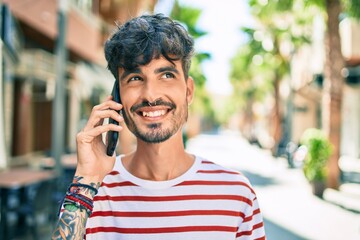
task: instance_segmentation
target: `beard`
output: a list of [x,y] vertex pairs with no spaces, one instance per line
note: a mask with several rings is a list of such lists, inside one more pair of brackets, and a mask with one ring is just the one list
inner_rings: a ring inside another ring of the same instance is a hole
[[[179,112],[176,111],[177,107],[171,110],[168,114],[173,114],[170,116],[170,120],[168,120],[164,123],[153,123],[145,125],[145,130],[141,129],[135,122],[133,118],[132,118],[123,110],[123,117],[126,124],[129,130],[138,138],[147,143],[159,143],[163,142],[167,140],[178,132],[179,130],[187,120],[188,116],[188,109],[187,107],[188,105],[186,101],[181,107]],[[163,125],[170,125],[167,127]]]

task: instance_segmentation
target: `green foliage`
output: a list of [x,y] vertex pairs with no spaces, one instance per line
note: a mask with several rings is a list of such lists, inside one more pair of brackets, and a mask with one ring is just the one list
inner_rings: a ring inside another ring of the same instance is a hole
[[186,6],[181,6],[178,1],[175,1],[170,16],[178,21],[182,22],[186,26],[189,33],[194,39],[196,39],[203,36],[207,34],[207,32],[197,28],[197,22],[199,18],[201,15],[201,10],[199,9]]
[[[202,67],[202,62],[207,60],[211,58],[211,54],[204,52],[196,52],[193,58],[189,74],[194,80],[195,84],[195,97],[191,106],[190,111],[201,115],[205,117],[210,119],[214,119],[214,112],[213,107],[210,96],[205,87],[206,79]],[[174,19],[183,24],[187,29],[189,33],[195,40],[207,34],[208,33],[198,28],[197,25],[198,20],[201,15],[201,10],[192,7],[180,5],[178,1],[175,1],[172,11],[170,15]]]
[[303,0],[249,0],[249,4],[251,8],[251,12],[257,23],[252,27],[246,27],[240,28],[247,40],[246,44],[240,47],[231,62],[230,80],[234,90],[232,101],[238,103],[239,108],[235,110],[234,108],[229,110],[241,111],[247,115],[251,126],[257,119],[255,116],[251,117],[252,105],[261,103],[267,105],[266,100],[272,98],[275,102],[273,109],[274,113],[280,113],[274,115],[281,119],[281,99],[279,93],[279,87],[283,81],[290,77],[290,64],[292,57],[300,47],[310,42],[312,32],[311,23],[315,15],[313,9],[304,12],[304,4]]
[[320,9],[324,10],[326,5],[326,0],[304,0],[305,6],[310,7],[308,6],[313,6],[313,5],[319,8]]
[[[268,56],[264,53],[258,52],[250,47],[251,46],[247,45],[240,49],[236,56],[231,60],[231,64],[230,81],[234,89],[233,102],[240,102],[242,105],[251,98],[257,101],[261,101],[266,96],[268,92],[272,90],[271,80],[273,75],[273,73],[267,69],[266,63],[259,65],[253,64],[253,59],[257,57],[260,59],[268,58]],[[265,61],[269,61],[270,62],[272,61],[268,59]]]
[[210,55],[207,53],[196,53],[192,60],[192,63],[189,72],[190,76],[193,77],[194,80],[197,87],[198,88],[203,88],[205,87],[206,79],[201,66],[202,62],[210,58]]
[[211,100],[209,95],[205,87],[206,79],[203,72],[201,65],[202,59],[206,59],[206,54],[197,54],[193,57],[192,64],[190,70],[190,75],[194,80],[196,86],[195,93],[194,101],[193,102],[190,109],[191,112],[195,112],[202,115],[202,116],[209,117],[213,116],[213,109]]
[[318,129],[312,128],[308,128],[303,134],[301,138],[301,143],[307,147],[308,151],[304,164],[303,169],[305,177],[307,178],[309,182],[320,181],[325,181],[327,176],[326,165],[332,151],[332,148],[330,142],[322,131]]
[[[264,13],[269,13],[273,14],[274,12],[278,12],[291,11],[293,7],[294,1],[292,0],[270,0],[266,1],[260,0],[262,1],[256,0],[250,0],[249,3],[250,6],[257,11]],[[258,8],[263,8],[265,7],[267,9],[261,9],[261,10]]]
[[357,19],[360,19],[360,1],[358,0],[343,0],[342,2],[343,8],[347,14],[351,17],[353,17]]
[[[360,1],[358,0],[340,0],[342,6],[343,14],[358,19],[360,19]],[[326,10],[326,5],[328,1],[333,1],[331,0],[304,0],[304,4],[306,7],[311,6],[315,6],[319,9],[325,12]],[[294,1],[296,0],[291,0]]]

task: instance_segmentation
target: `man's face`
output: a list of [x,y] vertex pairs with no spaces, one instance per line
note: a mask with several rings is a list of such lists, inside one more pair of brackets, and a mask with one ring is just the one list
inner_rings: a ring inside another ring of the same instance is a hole
[[174,65],[162,57],[158,59],[154,59],[147,65],[143,66],[127,71],[121,68],[119,69],[120,91],[123,107],[123,116],[128,128],[135,136],[148,143],[159,143],[168,139],[181,129],[187,119],[188,113],[188,105],[191,101],[193,96],[193,80],[190,78],[185,80],[184,75],[180,61],[174,61]]

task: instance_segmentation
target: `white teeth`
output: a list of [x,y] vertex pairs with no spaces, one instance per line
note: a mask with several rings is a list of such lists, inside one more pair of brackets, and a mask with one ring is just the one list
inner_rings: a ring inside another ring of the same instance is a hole
[[164,115],[166,112],[166,110],[156,110],[158,111],[146,112],[142,112],[142,115],[145,117],[158,117]]

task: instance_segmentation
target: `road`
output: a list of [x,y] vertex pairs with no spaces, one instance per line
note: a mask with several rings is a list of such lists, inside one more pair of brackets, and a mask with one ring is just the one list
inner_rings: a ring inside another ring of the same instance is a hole
[[310,187],[303,175],[301,169],[289,169],[286,164],[286,160],[273,158],[269,152],[249,144],[237,132],[225,131],[219,134],[209,135],[200,135],[189,140],[187,146],[188,151],[204,157],[212,161],[222,165],[239,171],[249,178],[257,194],[262,212],[264,217],[266,231],[268,240],[300,240],[304,239],[315,240],[360,240],[360,214],[352,211],[347,210],[327,201],[316,197],[312,195]]

